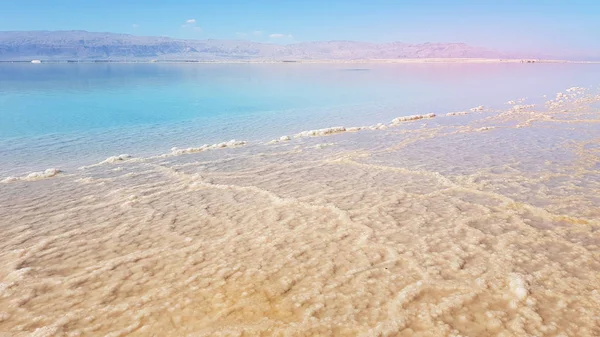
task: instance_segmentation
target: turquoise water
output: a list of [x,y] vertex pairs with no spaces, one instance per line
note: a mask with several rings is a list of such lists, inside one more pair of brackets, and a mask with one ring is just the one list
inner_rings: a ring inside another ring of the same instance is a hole
[[53,167],[67,169],[100,161],[109,156],[126,153],[136,156],[164,153],[174,146],[187,147],[234,139],[261,142],[305,130],[339,125],[352,126],[386,123],[396,116],[433,112],[440,114],[467,109],[480,105],[501,108],[507,100],[528,97],[528,103],[542,101],[544,93],[550,96],[568,87],[596,85],[600,74],[599,65],[563,64],[334,64],[238,64],[0,64],[0,177]]

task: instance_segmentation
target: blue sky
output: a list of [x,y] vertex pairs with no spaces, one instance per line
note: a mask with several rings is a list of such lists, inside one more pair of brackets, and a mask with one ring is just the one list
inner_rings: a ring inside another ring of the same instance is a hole
[[600,51],[600,1],[514,0],[444,0],[403,1],[384,0],[356,1],[328,0],[281,1],[273,0],[252,1],[232,0],[100,0],[30,0],[24,1],[0,0],[0,30],[82,30],[127,33],[139,35],[158,35],[182,38],[246,39],[263,42],[287,43],[320,40],[353,40],[379,42],[398,41],[413,43],[430,42],[459,42],[505,50],[550,51]]

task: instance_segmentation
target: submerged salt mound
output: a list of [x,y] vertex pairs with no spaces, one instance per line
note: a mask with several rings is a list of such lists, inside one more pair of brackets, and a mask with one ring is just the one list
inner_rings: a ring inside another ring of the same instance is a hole
[[295,138],[308,137],[322,136],[334,134],[344,132],[348,130],[346,128],[342,126],[337,126],[339,127],[334,127],[319,129],[304,131],[301,132],[294,135]]
[[8,177],[0,181],[2,183],[7,183],[19,181],[33,181],[45,179],[57,176],[61,171],[55,168],[51,168],[44,171],[37,172],[33,172],[21,177]]
[[171,155],[179,155],[186,154],[197,153],[209,150],[224,148],[230,148],[243,146],[248,143],[245,141],[238,141],[234,139],[227,142],[216,143],[211,145],[205,144],[199,147],[192,147],[184,149],[180,149],[174,146],[171,150]]
[[330,147],[335,145],[335,143],[320,143],[322,144],[317,144],[311,147],[311,148],[318,149],[323,149],[327,147]]
[[414,115],[398,117],[392,120],[391,123],[392,125],[397,124],[404,122],[418,120],[423,119],[427,119],[436,117],[436,114],[432,113],[428,113],[430,114],[418,115]]

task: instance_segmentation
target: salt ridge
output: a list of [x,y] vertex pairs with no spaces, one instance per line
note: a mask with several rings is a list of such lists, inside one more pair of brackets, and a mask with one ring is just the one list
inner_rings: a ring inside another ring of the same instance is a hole
[[181,155],[186,154],[197,153],[210,150],[225,148],[230,148],[239,147],[247,145],[247,141],[238,141],[233,139],[227,142],[216,143],[211,145],[205,144],[199,147],[193,147],[182,149],[175,147],[171,148],[171,153],[167,155]]
[[7,183],[19,181],[34,181],[46,179],[54,177],[63,171],[53,168],[51,168],[44,171],[36,172],[32,172],[26,175],[19,177],[13,177],[15,176],[8,177],[0,181],[2,183]]

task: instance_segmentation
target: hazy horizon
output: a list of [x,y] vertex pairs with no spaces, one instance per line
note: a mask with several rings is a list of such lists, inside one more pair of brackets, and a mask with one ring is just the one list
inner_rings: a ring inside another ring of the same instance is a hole
[[501,51],[539,53],[565,56],[600,55],[600,46],[592,43],[600,33],[600,24],[594,15],[600,4],[581,0],[562,4],[556,1],[530,1],[523,3],[510,1],[481,3],[469,0],[461,0],[450,3],[439,1],[394,3],[386,0],[371,2],[345,2],[336,0],[323,4],[312,1],[279,3],[272,1],[247,2],[239,0],[197,3],[186,0],[171,4],[156,0],[120,2],[115,0],[79,2],[67,0],[52,4],[38,0],[33,0],[27,8],[14,3],[4,4],[0,19],[0,31],[61,30],[79,30],[128,34],[139,36],[163,36],[178,39],[192,39],[241,40],[265,43],[284,44],[314,41],[354,41],[378,43],[399,42],[414,44],[430,42],[449,43],[462,43]]

